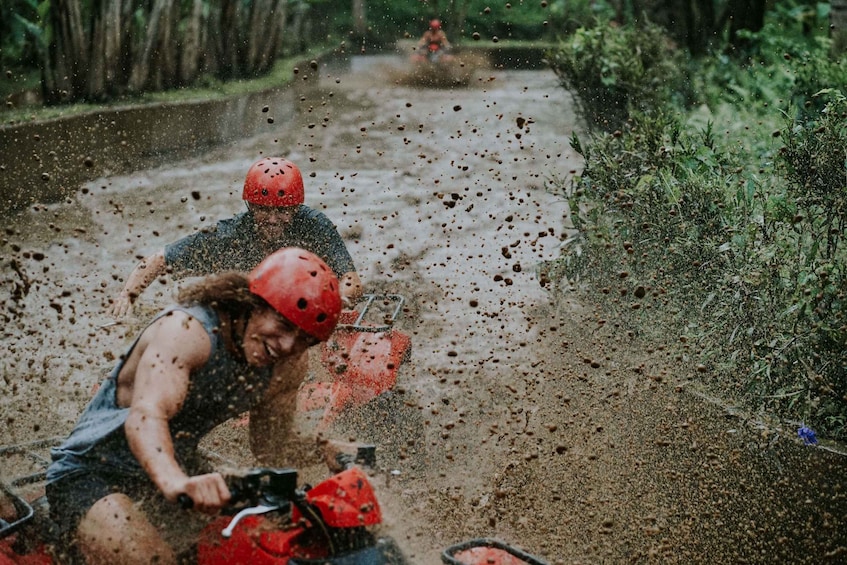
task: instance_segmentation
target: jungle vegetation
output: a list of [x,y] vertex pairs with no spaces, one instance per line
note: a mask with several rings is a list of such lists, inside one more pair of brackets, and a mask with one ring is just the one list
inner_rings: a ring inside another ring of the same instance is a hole
[[614,313],[623,330],[668,344],[678,359],[688,364],[692,386],[738,403],[753,417],[774,425],[809,426],[825,437],[847,439],[847,250],[844,239],[847,217],[847,65],[841,36],[847,27],[834,5],[793,0],[766,8],[763,19],[744,29],[719,28],[705,42],[670,31],[649,18],[633,18],[620,25],[598,20],[573,31],[548,56],[563,86],[573,91],[589,134],[572,136],[572,145],[585,159],[585,166],[569,180],[552,180],[551,187],[569,198],[576,235],[555,268],[566,285],[579,284]]

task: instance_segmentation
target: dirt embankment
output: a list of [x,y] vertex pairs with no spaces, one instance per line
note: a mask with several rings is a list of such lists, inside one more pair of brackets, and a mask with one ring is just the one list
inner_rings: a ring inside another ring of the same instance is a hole
[[[3,443],[67,433],[96,383],[146,316],[171,300],[175,282],[166,279],[146,291],[136,317],[114,326],[104,310],[138,258],[189,231],[241,210],[240,187],[245,171],[259,155],[284,154],[301,165],[307,180],[307,204],[321,208],[336,222],[369,289],[397,292],[409,298],[409,310],[401,325],[413,338],[413,357],[400,373],[404,419],[381,432],[395,440],[375,476],[388,519],[386,528],[418,564],[438,563],[439,549],[469,537],[499,537],[556,563],[689,562],[837,562],[846,558],[847,514],[845,458],[799,445],[788,430],[758,427],[688,392],[689,371],[663,343],[636,343],[566,284],[553,296],[540,284],[539,265],[557,257],[566,228],[567,206],[544,188],[548,180],[565,178],[581,164],[566,142],[577,125],[568,97],[550,72],[480,69],[466,88],[418,88],[395,84],[396,58],[362,57],[344,75],[323,68],[320,83],[300,98],[298,114],[270,131],[203,155],[130,175],[102,177],[88,184],[68,202],[30,208],[16,215],[4,237],[4,339],[9,351],[3,366]],[[225,433],[215,447],[223,453],[241,456],[238,433]]]

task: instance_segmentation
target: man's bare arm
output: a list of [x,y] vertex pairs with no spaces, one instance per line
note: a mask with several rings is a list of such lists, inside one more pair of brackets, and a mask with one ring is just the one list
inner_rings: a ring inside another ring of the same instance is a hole
[[222,477],[218,473],[188,477],[176,460],[169,422],[180,410],[188,392],[191,371],[203,365],[209,358],[211,345],[208,335],[200,323],[181,312],[161,319],[147,329],[140,344],[144,349],[135,371],[131,404],[124,428],[131,451],[150,478],[168,500],[175,501],[181,493],[188,494],[199,511],[215,511],[229,500],[229,492]]
[[122,317],[130,313],[134,302],[151,283],[166,272],[166,264],[163,249],[140,261],[127,278],[125,285],[114,301],[110,310],[110,314],[115,317]]

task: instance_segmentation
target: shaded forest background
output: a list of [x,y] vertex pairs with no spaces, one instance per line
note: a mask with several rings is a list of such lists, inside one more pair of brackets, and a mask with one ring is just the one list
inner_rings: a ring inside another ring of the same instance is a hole
[[[0,7],[0,60],[6,75],[3,96],[33,86],[34,80],[42,101],[47,104],[103,101],[137,93],[206,85],[219,81],[253,78],[269,73],[278,59],[300,53],[312,46],[347,46],[353,53],[381,48],[403,37],[419,37],[431,17],[440,17],[453,42],[472,41],[538,40],[555,41],[597,21],[623,24],[649,20],[663,27],[671,39],[696,57],[717,50],[733,52],[745,46],[744,31],[760,31],[766,14],[776,3],[763,0],[545,0],[494,2],[486,0],[398,1],[388,0],[112,0],[6,0]],[[818,12],[818,3],[797,3],[802,12]],[[6,106],[15,105],[10,96]]]

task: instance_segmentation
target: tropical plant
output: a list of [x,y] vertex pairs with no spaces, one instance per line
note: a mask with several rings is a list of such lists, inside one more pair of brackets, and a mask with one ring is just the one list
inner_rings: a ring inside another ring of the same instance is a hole
[[563,86],[573,93],[577,108],[590,127],[598,127],[606,131],[618,130],[633,112],[649,113],[669,105],[673,94],[680,89],[683,77],[680,52],[674,48],[661,28],[648,22],[620,27],[613,25],[600,25],[590,28],[581,28],[548,54],[548,62]]

